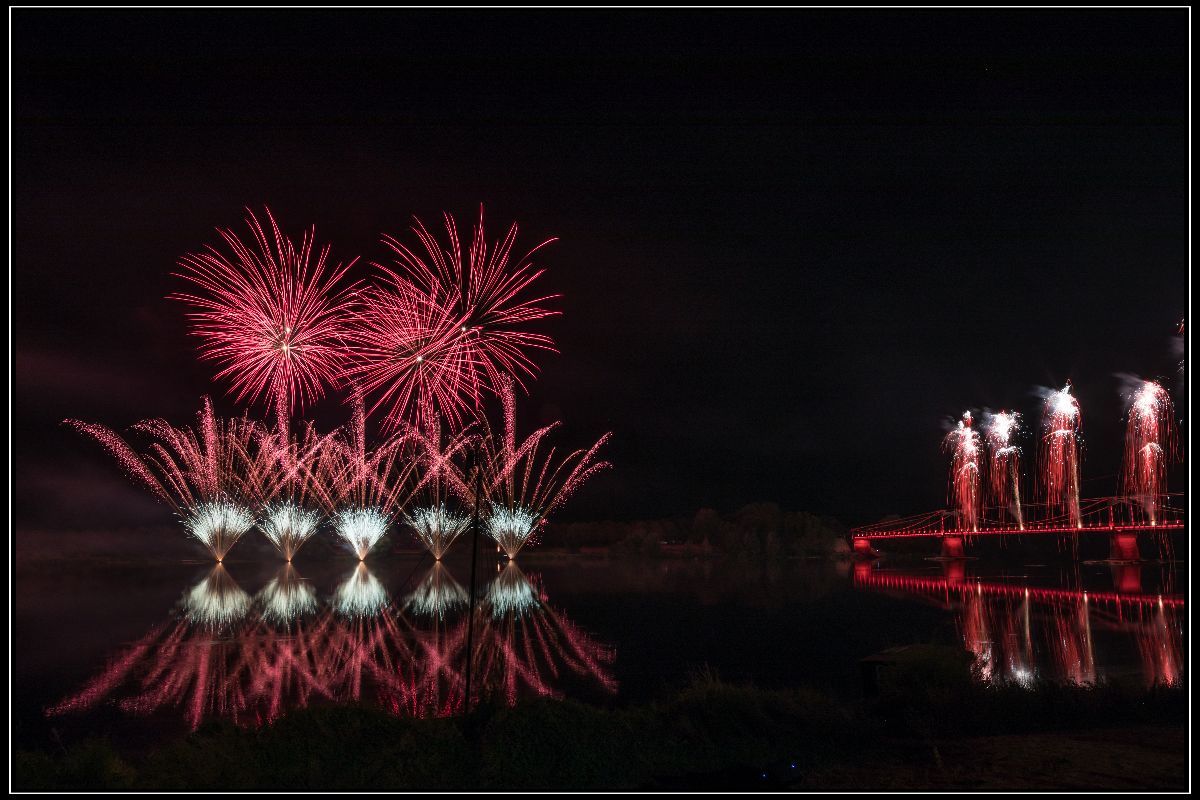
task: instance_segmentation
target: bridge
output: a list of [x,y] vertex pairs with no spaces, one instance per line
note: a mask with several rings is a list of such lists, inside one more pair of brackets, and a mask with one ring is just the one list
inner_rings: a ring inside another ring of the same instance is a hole
[[[1126,496],[1095,498],[1080,502],[1077,523],[1067,511],[1034,504],[1022,505],[1019,518],[1010,508],[987,508],[977,524],[965,525],[959,512],[943,509],[853,528],[848,533],[855,554],[862,557],[877,557],[874,542],[890,540],[923,538],[940,541],[942,556],[949,558],[965,557],[965,545],[977,536],[1059,536],[1075,541],[1082,534],[1104,534],[1110,536],[1110,554],[1113,559],[1139,561],[1138,534],[1168,534],[1186,528],[1182,493],[1160,495],[1150,505]],[[1153,516],[1147,510],[1148,505],[1153,509]]]
[[945,575],[907,574],[881,570],[864,559],[855,564],[853,585],[858,589],[906,597],[951,612],[963,646],[975,656],[975,668],[982,679],[992,682],[1029,684],[1040,676],[1088,685],[1102,678],[1102,660],[1113,658],[1110,647],[1096,648],[1094,634],[1101,631],[1136,647],[1115,649],[1139,654],[1135,663],[1114,661],[1107,668],[1127,668],[1139,662],[1146,685],[1174,685],[1184,677],[1187,650],[1185,646],[1186,602],[1184,595],[1171,592],[1173,582],[1159,583],[1157,593],[1144,593],[1140,575],[1144,567],[1139,564],[1113,565],[1113,591],[1035,585],[1022,578],[988,580],[964,575],[964,560],[944,561]]

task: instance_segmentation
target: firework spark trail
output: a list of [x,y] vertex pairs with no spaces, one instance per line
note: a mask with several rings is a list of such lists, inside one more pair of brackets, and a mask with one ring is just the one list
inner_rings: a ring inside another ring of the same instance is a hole
[[254,516],[246,507],[259,490],[264,460],[255,448],[260,426],[247,418],[223,420],[216,417],[210,400],[205,397],[195,428],[177,428],[160,418],[136,423],[134,431],[153,438],[145,454],[139,454],[119,435],[107,427],[68,419],[64,423],[99,442],[131,476],[179,515],[188,531],[208,548],[217,561],[222,560],[229,549],[254,523]]
[[518,228],[514,222],[505,236],[489,248],[484,229],[482,205],[469,249],[464,252],[455,221],[448,213],[442,214],[449,244],[443,246],[417,217],[411,229],[424,248],[424,256],[419,256],[395,237],[384,236],[383,241],[396,255],[395,264],[399,272],[379,266],[397,279],[406,279],[424,294],[462,319],[459,326],[461,347],[467,352],[466,359],[479,370],[473,376],[486,378],[489,388],[498,393],[505,378],[521,383],[521,374],[533,377],[537,368],[527,352],[533,349],[554,351],[553,339],[543,334],[531,333],[521,328],[531,322],[560,313],[544,307],[545,302],[555,299],[553,295],[524,300],[519,299],[545,271],[534,268],[531,258],[535,253],[557,239],[546,240],[513,262],[512,255]]
[[1167,487],[1167,468],[1176,456],[1176,448],[1172,401],[1166,390],[1154,381],[1144,381],[1138,390],[1132,395],[1126,431],[1123,482],[1126,494],[1141,504],[1151,525],[1156,525],[1158,520],[1158,507]]
[[225,501],[206,502],[191,507],[184,517],[184,526],[192,536],[210,550],[218,563],[222,562],[227,553],[240,538],[254,526],[255,518],[248,508]]
[[434,557],[436,561],[440,561],[453,542],[470,526],[471,518],[451,512],[444,504],[435,506],[419,508],[405,514],[405,521],[414,531],[419,539]]
[[384,534],[397,515],[401,513],[419,484],[416,479],[418,460],[413,444],[406,432],[391,435],[375,448],[368,448],[365,429],[366,418],[362,395],[356,392],[353,397],[353,413],[351,421],[333,436],[322,450],[316,471],[318,483],[324,487],[319,499],[327,513],[332,516],[335,532],[349,544],[361,560]]
[[266,537],[276,546],[287,562],[291,562],[295,554],[305,542],[315,534],[320,524],[321,516],[319,512],[297,506],[288,502],[277,502],[265,506],[260,527]]
[[450,436],[445,442],[435,414],[426,429],[406,425],[407,434],[414,447],[421,475],[413,495],[420,507],[403,514],[404,521],[435,558],[439,562],[453,543],[471,524],[470,518],[451,509],[449,504],[456,499],[460,502],[469,502],[472,494],[466,483],[459,460],[476,438],[465,432]]
[[959,530],[978,531],[980,516],[980,471],[979,462],[980,436],[972,427],[972,417],[969,411],[964,413],[956,428],[948,433],[943,442],[943,448],[952,454],[949,485],[949,497],[953,506],[959,510]]
[[270,233],[247,208],[252,244],[244,244],[231,229],[217,229],[231,256],[209,245],[203,253],[189,253],[181,258],[177,275],[197,285],[201,294],[175,293],[169,296],[197,309],[188,314],[195,335],[201,337],[200,357],[218,362],[217,379],[230,379],[238,401],[256,402],[265,395],[267,403],[275,408],[281,430],[286,430],[291,411],[323,396],[325,385],[338,381],[344,362],[344,318],[352,306],[354,284],[338,290],[337,285],[357,259],[330,269],[327,264],[330,246],[323,247],[312,266],[315,227],[305,231],[299,246],[283,234],[268,208],[266,215]]
[[993,500],[1000,509],[1010,509],[1019,529],[1024,529],[1020,490],[1020,450],[1013,439],[1020,430],[1020,415],[1015,412],[1002,411],[990,416],[986,437],[990,453],[989,484]]
[[319,508],[328,505],[328,487],[318,474],[322,457],[327,451],[334,434],[320,436],[311,423],[305,423],[301,431],[295,434],[281,429],[259,431],[257,447],[253,451],[247,482],[251,488],[262,519],[259,527],[286,560],[290,562],[298,550],[317,530],[324,516]]
[[1082,521],[1079,492],[1079,435],[1081,420],[1079,403],[1071,393],[1070,382],[1061,390],[1053,392],[1047,398],[1043,415],[1044,432],[1041,450],[1043,491],[1048,505],[1052,508],[1065,509],[1071,527],[1078,528]]
[[518,446],[515,431],[515,397],[512,381],[504,381],[501,392],[504,407],[505,429],[500,437],[488,432],[481,439],[482,458],[476,468],[482,470],[483,491],[491,512],[485,529],[505,551],[510,559],[533,538],[550,514],[564,503],[575,490],[594,474],[610,465],[606,462],[594,461],[596,453],[607,441],[611,434],[605,434],[590,449],[571,452],[553,468],[555,449],[551,448],[540,462],[537,449],[544,437],[561,423],[556,423],[537,430]]
[[464,329],[466,318],[390,272],[383,286],[369,288],[360,295],[360,309],[350,317],[348,348],[349,359],[342,376],[360,384],[363,391],[376,397],[369,413],[385,407],[384,424],[388,430],[396,430],[409,420],[426,427],[434,414],[442,416],[454,427],[462,427],[470,412],[480,404],[483,375],[471,349],[466,346]]

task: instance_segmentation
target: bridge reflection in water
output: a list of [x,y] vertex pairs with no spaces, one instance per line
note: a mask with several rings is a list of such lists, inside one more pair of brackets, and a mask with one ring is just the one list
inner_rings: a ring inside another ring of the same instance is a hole
[[[1130,659],[1146,685],[1174,685],[1184,679],[1185,653],[1184,645],[1185,601],[1179,594],[1141,594],[1140,565],[1113,566],[1115,591],[1094,591],[1039,587],[967,578],[962,561],[947,561],[944,576],[908,574],[878,569],[868,562],[855,563],[854,585],[858,588],[915,598],[951,611],[963,645],[975,655],[975,666],[982,678],[992,683],[1013,682],[1028,686],[1039,680],[1084,684],[1099,682],[1119,671],[1116,662],[1133,650],[1137,654]],[[1099,657],[1097,641],[1103,637],[1104,645]]]
[[[112,658],[104,669],[77,692],[46,710],[51,717],[111,706],[131,715],[181,715],[192,730],[208,719],[222,719],[253,727],[314,703],[366,702],[397,714],[431,716],[455,714],[463,709],[468,593],[441,563],[435,563],[410,593],[394,601],[365,563],[360,563],[339,583],[327,604],[318,600],[316,590],[289,563],[252,599],[220,563],[185,594],[170,619]],[[513,705],[523,696],[562,696],[565,682],[608,695],[618,690],[611,671],[615,651],[586,634],[552,606],[538,582],[510,561],[485,588],[475,618],[475,700],[491,698]]]

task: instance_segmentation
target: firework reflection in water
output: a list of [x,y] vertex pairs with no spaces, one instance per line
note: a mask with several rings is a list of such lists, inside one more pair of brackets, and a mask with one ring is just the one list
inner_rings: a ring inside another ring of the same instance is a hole
[[464,587],[455,580],[443,564],[439,561],[435,563],[414,591],[405,598],[404,610],[418,616],[443,620],[450,614],[467,606],[468,594]]
[[370,571],[364,563],[360,563],[337,588],[333,598],[333,607],[341,615],[354,618],[367,618],[376,616],[382,613],[389,603],[389,599],[385,587]]
[[288,563],[283,566],[272,580],[260,591],[256,597],[263,619],[269,623],[285,625],[296,619],[314,614],[318,610],[319,603],[314,589],[309,582],[301,578],[292,565]]
[[187,619],[193,623],[213,627],[224,627],[240,620],[245,617],[251,606],[251,598],[233,579],[221,564],[217,564],[204,579],[194,586],[184,597],[183,605]]

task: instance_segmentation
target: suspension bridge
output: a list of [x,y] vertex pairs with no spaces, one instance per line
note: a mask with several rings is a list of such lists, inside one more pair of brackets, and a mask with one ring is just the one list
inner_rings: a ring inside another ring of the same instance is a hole
[[1080,535],[1109,535],[1111,558],[1123,560],[1139,560],[1138,534],[1165,535],[1186,529],[1184,499],[1181,493],[1159,495],[1151,503],[1122,496],[1087,499],[1080,502],[1078,513],[1031,504],[1022,506],[1020,516],[1012,508],[986,509],[979,522],[973,525],[964,525],[959,512],[943,509],[853,528],[848,533],[855,554],[865,557],[877,557],[876,543],[894,540],[923,538],[940,542],[942,556],[949,558],[965,557],[965,548],[975,537],[992,536],[1021,538],[1028,536],[1057,536],[1076,541]]

